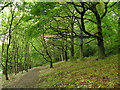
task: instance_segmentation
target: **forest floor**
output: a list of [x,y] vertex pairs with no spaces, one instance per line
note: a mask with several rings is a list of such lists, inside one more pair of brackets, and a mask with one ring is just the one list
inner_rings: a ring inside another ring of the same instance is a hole
[[118,76],[118,55],[112,55],[102,60],[96,61],[96,57],[89,57],[84,59],[83,61],[79,60],[64,62],[62,62],[54,63],[54,68],[49,68],[49,66],[47,65],[34,68],[30,70],[28,71],[30,72],[25,72],[22,74],[20,73],[16,75],[10,76],[10,80],[8,81],[3,80],[3,87],[12,88],[50,88],[65,88],[63,87],[70,88],[118,88],[119,83]]
[[[39,78],[39,71],[43,68],[41,65],[40,67],[36,67],[31,69],[27,72],[24,71],[23,75],[22,73],[18,73],[17,75],[11,75],[9,76],[10,80],[8,81],[3,80],[3,84],[4,82],[3,87],[4,88],[30,88],[34,87],[34,89],[37,85],[36,84],[40,83],[38,82]],[[3,79],[5,79],[4,77]]]

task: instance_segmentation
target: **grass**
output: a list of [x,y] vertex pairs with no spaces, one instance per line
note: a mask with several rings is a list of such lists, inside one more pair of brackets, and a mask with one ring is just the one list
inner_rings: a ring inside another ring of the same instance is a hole
[[[78,60],[74,62],[69,61],[67,62],[62,62],[56,63],[54,64],[54,68],[46,68],[42,70],[40,70],[40,81],[38,85],[41,88],[56,88],[60,87],[65,88],[63,87],[70,88],[118,88],[118,82],[119,84],[118,77],[118,55],[113,55],[108,57],[103,60],[96,61],[95,58],[96,57],[89,57],[84,59],[86,60],[82,61]],[[49,67],[48,65],[47,67]]]
[[[102,60],[96,61],[96,57],[87,57],[83,59],[85,60],[74,60],[66,62],[58,62],[53,64],[54,68],[49,68],[49,65],[43,65],[41,70],[38,72],[40,72],[39,77],[39,82],[36,87],[45,88],[118,88],[119,81],[118,80],[118,74],[120,74],[118,70],[118,56],[120,55],[112,55]],[[21,77],[27,73],[28,72],[24,72],[23,75],[20,71],[17,75],[11,74],[9,76],[10,80],[8,81],[5,80],[5,77],[2,78],[5,85],[6,86],[10,84],[14,81],[16,81],[20,79],[20,77]],[[0,87],[1,89],[1,85]]]

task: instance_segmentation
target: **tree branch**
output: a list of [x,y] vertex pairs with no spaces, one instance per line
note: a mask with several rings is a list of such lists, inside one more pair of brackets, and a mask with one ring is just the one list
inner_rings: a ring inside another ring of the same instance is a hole
[[38,51],[40,50],[37,50],[37,49],[33,44],[31,40],[31,44],[34,49],[41,55],[42,55],[45,60],[48,61],[45,57],[46,56],[42,53]]
[[20,22],[23,17],[23,15],[16,24],[12,30],[13,31]]
[[[71,16],[67,15],[69,16],[56,16],[59,17],[63,18],[70,17],[75,17],[75,19],[82,19],[79,17],[75,16]],[[93,20],[88,18],[84,18],[84,20],[87,20],[92,22],[96,24],[98,23],[94,21]]]
[[97,39],[93,39],[89,41],[84,44],[87,44]]
[[104,16],[105,16],[107,12],[107,4],[110,2],[105,3],[104,1],[105,7],[105,11],[103,15],[102,14],[101,18],[102,20]]
[[74,2],[71,3],[75,6],[74,7],[79,14],[83,13],[79,11]]
[[6,7],[10,5],[11,3],[11,2],[3,6],[2,7],[0,10],[1,11]]

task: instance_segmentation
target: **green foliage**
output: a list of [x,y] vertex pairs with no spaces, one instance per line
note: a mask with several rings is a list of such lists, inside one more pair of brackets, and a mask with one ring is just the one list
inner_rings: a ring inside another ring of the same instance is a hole
[[[86,69],[82,71],[80,68],[83,68],[83,65],[87,67],[88,66],[88,67],[93,65],[93,63],[89,62],[89,63],[85,64],[84,60],[85,60],[86,58],[78,64],[76,64],[77,63],[77,61],[80,58],[80,30],[81,28],[81,21],[79,25],[77,24],[77,19],[79,21],[81,20],[80,17],[82,16],[79,13],[77,13],[76,9],[74,8],[74,5],[72,5],[72,3],[66,3],[66,2],[21,2],[21,3],[16,3],[16,4],[12,3],[12,5],[7,7],[7,10],[4,10],[2,11],[3,13],[0,13],[0,16],[2,18],[2,20],[0,20],[0,24],[2,25],[0,26],[0,37],[2,40],[4,35],[3,34],[6,34],[5,41],[4,41],[4,51],[3,51],[2,64],[5,66],[5,63],[6,63],[6,55],[7,55],[6,49],[7,50],[8,41],[9,38],[8,30],[13,30],[11,31],[11,43],[8,51],[8,58],[10,59],[8,60],[8,67],[7,67],[9,70],[8,72],[10,73],[11,71],[13,74],[18,66],[17,66],[18,64],[21,65],[22,69],[24,67],[24,69],[28,69],[29,66],[36,67],[49,63],[49,55],[50,55],[53,61],[53,63],[58,62],[62,60],[61,55],[65,59],[65,51],[67,46],[67,55],[69,59],[74,62],[68,62],[66,64],[63,64],[64,65],[64,67],[60,66],[60,67],[56,67],[56,69],[53,69],[53,71],[51,71],[51,69],[49,69],[50,71],[46,71],[45,73],[46,75],[54,71],[55,70],[56,72],[55,72],[59,78],[55,77],[51,75],[47,80],[50,85],[50,87],[56,87],[59,86],[59,87],[66,87],[66,86],[70,88],[76,87],[80,85],[80,88],[91,87],[92,84],[94,88],[95,86],[98,87],[107,87],[104,85],[109,83],[111,87],[117,82],[112,82],[111,83],[106,81],[106,73],[105,76],[103,75],[103,77],[94,74],[94,76],[90,76],[90,74],[85,72],[87,72],[87,69]],[[119,31],[117,26],[118,26],[118,9],[116,9],[116,5],[111,8],[108,8],[108,12],[103,19],[101,19],[102,22],[101,22],[102,26],[102,34],[104,39],[105,52],[107,56],[111,55],[111,54],[117,54],[118,53],[118,47],[120,45],[118,36],[119,37]],[[85,29],[88,32],[94,35],[98,35],[97,21],[95,16],[94,13],[91,10],[87,10],[84,16]],[[83,54],[84,54],[84,57],[90,57],[91,58],[91,56],[97,56],[98,52],[97,40],[91,42],[89,42],[91,39],[93,39],[93,37],[92,38],[83,38]],[[73,21],[73,19],[76,19],[74,20],[74,32],[73,32],[73,37],[74,37],[74,57],[71,57],[71,23]],[[101,17],[103,15],[103,12],[106,10],[104,9],[106,7],[104,6],[105,4],[102,2],[96,5],[96,8]],[[89,2],[86,3],[85,9],[88,6],[88,7],[93,5],[97,3]],[[12,20],[11,16],[12,16],[13,12],[11,10],[14,10],[15,5],[17,5],[15,11],[14,11],[14,19],[13,19],[13,22],[11,21]],[[76,71],[76,72],[72,72],[72,70],[74,71],[74,69],[76,70],[77,68],[80,69],[80,72],[83,72],[83,75]],[[101,64],[102,69],[106,67],[104,67],[105,64],[104,63],[107,63],[103,61],[99,62]],[[79,77],[80,78],[80,80],[77,80],[75,78],[72,78],[72,75],[75,76],[74,74],[77,74],[77,77]],[[95,70],[98,69],[98,71],[100,71],[99,68],[95,66],[93,66],[93,68],[90,68],[93,69],[91,73],[95,71],[93,71],[95,69]],[[78,8],[79,11],[81,11],[84,10],[82,8]],[[108,4],[108,7],[110,5],[115,4],[111,2],[111,3]],[[78,6],[81,5],[81,3],[75,3]],[[100,81],[98,81],[96,82],[96,78],[99,78]],[[88,36],[85,33],[83,33],[83,36]],[[20,22],[19,21],[23,14],[23,17]],[[11,22],[12,22],[12,28],[10,28]],[[59,68],[65,68],[65,71]],[[90,77],[85,78],[86,75],[90,76]],[[77,66],[73,67],[74,65],[72,65],[73,63]],[[31,42],[33,43],[34,47],[32,46]],[[84,80],[79,75],[82,76],[84,78]],[[68,76],[69,78],[67,78],[64,75]],[[97,72],[97,74],[100,74],[99,72]],[[115,77],[113,77],[112,79],[115,79]],[[44,84],[46,84],[46,82],[43,82]],[[55,79],[53,82],[52,79]],[[89,21],[89,19],[93,21]],[[84,62],[84,64],[83,65],[81,65]],[[56,71],[60,69],[60,71]],[[95,81],[95,85],[93,85]],[[67,41],[66,41],[66,38],[67,38]],[[45,52],[48,51],[48,53]],[[80,68],[77,67],[80,66]],[[71,71],[69,71],[69,68]],[[44,70],[42,74],[44,73]],[[71,77],[73,80],[71,80]],[[104,82],[101,84],[101,82]],[[36,48],[37,50],[34,49]],[[89,78],[91,77],[92,79]],[[74,18],[73,16],[75,16]],[[18,25],[16,23],[18,23]],[[88,44],[87,42],[89,42]],[[71,65],[71,67],[69,65]],[[78,75],[78,73],[80,74]],[[52,83],[50,84],[50,82]],[[89,84],[90,82],[91,84]],[[5,3],[2,3],[5,4]],[[43,38],[44,35],[44,38]],[[97,63],[97,62],[94,62]],[[47,72],[47,74],[46,73]],[[111,75],[110,76],[111,77]]]
[[83,51],[84,49],[83,54],[84,52],[84,57],[87,57],[95,55],[97,51],[97,46],[91,43],[91,44],[84,45]]
[[104,9],[105,7],[103,2],[100,2],[100,3],[96,5],[97,9],[99,11],[99,15],[100,13],[101,15],[104,13]]
[[72,62],[76,62],[77,61],[77,57],[73,56],[75,57],[71,57],[70,59]]

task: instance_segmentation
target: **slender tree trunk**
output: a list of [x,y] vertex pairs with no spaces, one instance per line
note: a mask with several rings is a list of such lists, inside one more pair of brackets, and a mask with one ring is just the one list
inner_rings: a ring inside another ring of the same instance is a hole
[[60,61],[62,61],[62,58],[60,53],[59,60]]
[[16,35],[15,38],[13,39],[15,39],[13,47],[14,53],[14,64],[15,76],[16,74],[16,44],[15,43],[16,39]]
[[43,45],[47,55],[48,55],[48,56],[50,60],[50,68],[53,68],[52,58],[47,49],[47,45],[44,37],[44,33],[43,35],[43,39],[44,43]]
[[[11,41],[11,27],[9,30],[9,42],[7,46],[6,58],[5,67],[5,74],[6,80],[9,80],[8,75],[7,69],[8,67],[8,58],[9,48]],[[11,20],[11,22],[12,22],[12,21]]]
[[28,68],[27,59],[27,51],[25,54],[25,61],[24,64],[25,62],[24,66],[25,64],[24,68],[25,66],[25,71],[28,72]]
[[61,54],[61,61],[64,61],[63,56],[63,54]]
[[7,69],[8,65],[8,58],[9,48],[11,41],[11,34],[12,34],[11,30],[14,17],[14,14],[16,6],[15,7],[13,11],[11,21],[9,31],[9,39],[8,40],[9,42],[7,46],[6,56],[5,69],[5,74],[6,80],[9,80],[8,75]]
[[29,69],[31,69],[31,54],[32,46],[29,51]]
[[30,52],[31,54],[29,43],[27,43],[28,48],[27,46],[27,52],[28,64],[28,68],[31,69],[31,61]]
[[65,30],[66,35],[65,40],[66,42],[65,47],[65,51],[64,49],[65,53],[65,61],[68,61],[67,50],[67,32]]
[[11,57],[10,64],[9,68],[10,66],[9,70],[11,74],[12,72],[12,62],[11,64],[12,59]]
[[15,58],[16,60],[16,54],[14,54],[14,64],[15,76],[16,74],[16,63]]
[[4,50],[4,47],[5,37],[4,35],[2,43],[2,47],[1,58],[1,65],[3,70],[3,74],[5,74],[5,67],[2,63],[2,59]]
[[[72,20],[71,27],[71,57],[74,57],[74,39],[73,35],[74,27],[74,22]],[[72,19],[73,19],[73,18],[72,17]]]
[[17,74],[19,71],[19,63],[18,62],[19,56],[18,51],[19,53],[18,49],[19,51],[19,47],[17,45]]
[[62,52],[61,57],[62,55],[62,60],[63,62],[65,58],[64,57],[64,40],[62,43]]
[[[10,43],[10,39],[12,38],[9,38],[9,44],[7,46],[7,51],[6,56],[5,69],[5,74],[6,80],[9,80],[8,75],[7,69],[8,67],[8,54]],[[11,37],[11,36],[10,35],[10,37]]]
[[[20,50],[19,50],[21,54],[19,58],[20,58],[20,72],[21,70],[23,74],[23,67],[22,63],[23,53],[23,47],[22,45]],[[23,43],[22,42],[22,44],[23,44]]]
[[23,74],[24,66],[22,64],[22,59],[23,55],[21,55],[20,62],[20,72],[21,70]]
[[67,47],[66,45],[65,56],[65,60],[68,61],[67,51]]
[[50,61],[50,68],[53,68],[52,59]]
[[82,35],[83,37],[82,26],[81,28],[80,23],[78,19],[77,22],[78,20],[78,25],[80,29],[80,37],[81,35],[80,40],[80,58],[82,61],[83,57],[83,40]]
[[10,69],[9,68],[10,72],[11,73],[15,73],[13,71],[14,67],[13,63],[14,64],[12,60],[14,60],[14,44],[12,50],[10,53],[11,54],[10,57],[11,55],[10,60],[10,67],[9,65]]
[[28,48],[27,50],[28,46],[28,41],[26,44],[25,51],[26,49],[25,53],[26,51],[25,56],[25,69],[27,73],[28,71],[28,56],[27,58],[28,54]]
[[[83,57],[83,39],[81,36],[80,41],[80,58],[82,61]],[[82,30],[80,30],[80,35],[82,36]]]
[[46,47],[46,52],[50,60],[50,68],[53,68],[52,59],[49,53],[48,52],[47,48]]

